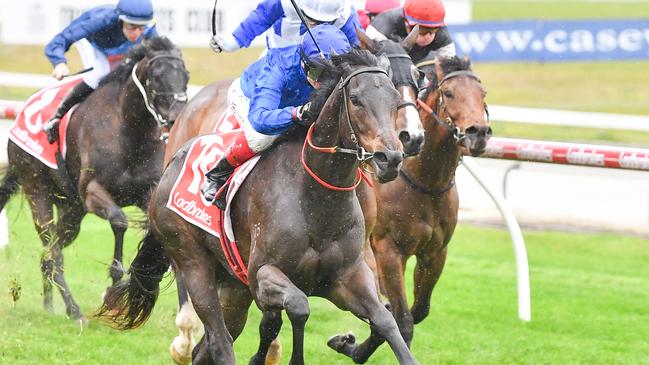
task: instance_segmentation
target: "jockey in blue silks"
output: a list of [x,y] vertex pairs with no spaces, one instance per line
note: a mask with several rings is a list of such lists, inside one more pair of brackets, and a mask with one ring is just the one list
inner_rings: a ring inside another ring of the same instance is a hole
[[48,138],[51,144],[58,138],[58,125],[60,120],[69,110],[73,106],[83,101],[98,85],[101,79],[109,73],[122,59],[125,53],[143,39],[157,36],[157,31],[153,22],[154,14],[153,7],[150,0],[120,0],[117,5],[105,5],[92,8],[83,13],[47,44],[45,48],[45,54],[54,67],[52,76],[59,80],[69,74],[65,54],[75,41],[84,68],[93,67],[92,71],[84,73],[82,82],[78,84],[68,93],[51,119],[44,125],[43,130],[48,133]]
[[208,172],[202,190],[207,201],[213,201],[221,209],[225,208],[225,191],[215,201],[215,195],[227,181],[234,168],[271,146],[277,137],[296,125],[304,126],[312,123],[303,117],[310,107],[309,98],[314,88],[319,86],[314,74],[310,72],[323,56],[328,60],[332,53],[341,54],[349,52],[351,48],[349,41],[343,32],[333,25],[322,24],[310,29],[322,53],[308,34],[304,34],[300,44],[289,47],[270,49],[265,56],[247,68],[239,79],[234,80],[228,92],[228,102],[229,106],[242,123],[243,132],[225,152],[213,169]]
[[[292,5],[290,0],[264,0],[258,4],[257,8],[245,19],[233,33],[217,34],[212,39],[210,45],[214,51],[218,53],[222,51],[231,52],[243,47],[248,47],[255,38],[268,30],[266,37],[266,42],[269,49],[296,45],[300,43],[301,35],[305,33],[306,29]],[[363,29],[359,22],[357,13],[349,0],[295,0],[306,17],[310,27],[323,23],[328,23],[340,28],[347,38],[352,46],[357,46],[359,42],[355,28]]]

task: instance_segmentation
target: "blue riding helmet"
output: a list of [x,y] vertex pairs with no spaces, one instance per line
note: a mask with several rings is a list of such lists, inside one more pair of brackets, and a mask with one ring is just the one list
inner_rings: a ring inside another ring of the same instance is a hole
[[152,22],[154,16],[154,12],[152,4],[150,0],[120,0],[117,5],[117,11],[119,15],[119,19],[127,23],[139,25],[147,25]]
[[340,54],[348,53],[352,48],[346,36],[338,27],[328,24],[321,24],[311,29],[311,32],[322,52],[322,56],[318,48],[309,34],[305,33],[302,37],[300,49],[301,56],[303,61],[308,64],[314,62],[318,62],[324,56],[327,60],[331,58],[331,53]]

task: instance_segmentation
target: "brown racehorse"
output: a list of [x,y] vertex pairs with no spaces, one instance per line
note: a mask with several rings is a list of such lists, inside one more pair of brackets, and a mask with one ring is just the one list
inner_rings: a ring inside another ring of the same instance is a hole
[[[106,77],[97,89],[76,109],[71,118],[66,138],[68,147],[65,164],[57,170],[50,169],[10,141],[8,146],[9,168],[0,188],[0,209],[4,207],[10,196],[22,186],[31,208],[36,229],[48,254],[43,256],[41,265],[44,287],[44,307],[52,310],[52,282],[58,287],[65,302],[67,316],[78,320],[82,315],[65,281],[62,249],[71,243],[78,235],[82,218],[89,212],[108,220],[115,236],[114,258],[109,272],[114,283],[123,276],[122,261],[123,238],[128,224],[126,216],[120,207],[134,205],[146,210],[152,189],[161,176],[164,145],[160,138],[162,130],[161,122],[172,123],[186,102],[185,89],[189,78],[179,50],[166,37],[150,39],[128,51],[125,63]],[[149,102],[148,107],[137,84],[145,91]],[[55,205],[58,213],[56,222],[52,211]]]
[[[417,71],[407,52],[414,44],[418,29],[414,29],[408,37],[400,43],[389,40],[379,41],[372,41],[362,32],[357,32],[362,46],[375,54],[381,54],[386,56],[390,63],[392,83],[400,93],[401,101],[399,105],[398,134],[406,155],[416,155],[420,150],[423,140],[423,129],[415,103],[418,91],[417,82]],[[165,167],[174,155],[190,138],[213,132],[218,117],[226,106],[227,89],[232,81],[228,80],[216,82],[202,89],[188,104],[178,117],[174,128],[170,134],[165,154]],[[179,303],[179,310],[175,320],[179,333],[170,346],[170,352],[173,360],[179,364],[185,364],[191,362],[191,350],[194,346],[193,338],[196,331],[193,311],[181,277],[177,277],[176,282],[178,287]],[[274,341],[266,364],[275,363],[270,358],[279,360],[279,341]],[[372,255],[371,251],[367,254],[368,263],[372,264]],[[369,209],[367,204],[363,204],[363,209]],[[366,249],[371,250],[369,244]]]
[[[260,347],[250,364],[262,364],[271,341],[276,338],[282,324],[281,311],[286,310],[293,328],[293,351],[290,364],[303,364],[303,345],[304,327],[309,315],[307,295],[321,296],[369,321],[373,331],[386,338],[401,364],[416,363],[399,332],[395,320],[379,300],[372,273],[363,259],[364,221],[361,209],[353,190],[336,191],[319,184],[306,170],[301,161],[304,133],[298,132],[263,156],[233,201],[232,218],[239,249],[247,260],[249,288],[235,281],[215,238],[188,223],[164,206],[186,156],[188,145],[182,148],[171,161],[152,197],[149,213],[150,229],[130,270],[131,278],[108,291],[100,314],[110,315],[120,328],[130,328],[140,325],[148,318],[155,303],[160,281],[170,260],[178,276],[182,276],[206,332],[194,351],[193,362],[199,364],[235,364],[232,342],[240,333],[252,299],[263,312]],[[318,177],[335,186],[350,187],[356,182],[359,163],[356,151],[369,150],[378,181],[386,182],[396,178],[402,161],[402,149],[395,130],[399,94],[391,85],[385,69],[378,67],[377,58],[366,51],[355,50],[346,55],[336,56],[324,67],[322,87],[313,94],[313,109],[320,112],[312,128],[311,140],[315,146],[338,146],[353,149],[353,153],[325,153],[306,146],[304,162]],[[120,313],[111,313],[109,308],[120,308]]]
[[[419,155],[405,160],[400,174],[400,178],[388,184],[376,185],[374,191],[362,191],[369,196],[363,203],[377,206],[376,224],[372,229],[370,241],[375,258],[382,289],[387,296],[403,337],[409,345],[412,341],[414,324],[421,322],[429,313],[431,293],[442,272],[447,254],[447,246],[455,229],[459,202],[455,181],[455,171],[464,152],[476,156],[482,154],[492,133],[484,100],[486,93],[477,75],[471,71],[470,61],[455,57],[433,64],[435,72],[427,75],[431,82],[422,98],[420,115],[424,124],[426,140]],[[408,258],[414,255],[417,259],[414,276],[414,304],[410,310],[406,299],[404,273]],[[364,356],[369,357],[374,350],[372,346],[366,346]],[[376,203],[370,201],[375,194]]]

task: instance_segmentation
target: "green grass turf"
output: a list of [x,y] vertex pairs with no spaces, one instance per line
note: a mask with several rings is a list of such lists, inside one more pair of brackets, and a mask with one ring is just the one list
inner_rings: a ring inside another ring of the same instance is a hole
[[589,19],[627,18],[631,17],[642,18],[649,17],[649,2],[642,0],[603,1],[595,0],[472,0],[473,14],[473,20],[521,19]]
[[[451,244],[446,269],[433,295],[431,314],[424,322],[416,327],[413,352],[421,364],[637,364],[649,362],[649,315],[646,305],[649,301],[649,241],[622,236],[541,232],[526,233],[531,275],[533,322],[523,323],[516,318],[515,265],[507,232],[460,225]],[[83,329],[65,317],[60,295],[54,292],[55,314],[46,313],[41,306],[42,298],[39,259],[43,251],[33,228],[27,204],[20,198],[11,200],[8,210],[11,230],[11,244],[0,252],[0,364],[169,364],[168,345],[177,332],[173,324],[176,304],[175,285],[168,279],[163,282],[164,288],[150,321],[142,328],[126,332],[115,331],[95,321]],[[85,219],[79,238],[65,250],[66,279],[83,311],[90,314],[100,303],[100,295],[109,282],[106,268],[112,257],[112,235],[107,222],[92,216]],[[328,349],[325,344],[329,336],[351,330],[362,338],[368,334],[367,325],[323,300],[310,298],[311,313],[306,330],[306,361],[311,364],[347,364],[351,362]],[[238,362],[245,363],[257,346],[259,313],[253,305],[247,327],[235,346]],[[128,229],[125,248],[125,265],[129,264],[140,236],[136,229]],[[281,337],[284,348],[284,364],[288,361],[291,345],[290,323],[285,319]],[[388,347],[383,346],[369,364],[390,364],[396,362]],[[21,296],[14,305],[8,293],[19,283]]]

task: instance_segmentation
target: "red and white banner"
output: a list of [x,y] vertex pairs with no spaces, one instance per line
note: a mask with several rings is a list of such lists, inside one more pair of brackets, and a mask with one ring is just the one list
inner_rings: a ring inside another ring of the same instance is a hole
[[488,141],[486,152],[481,157],[518,160],[525,161],[589,166],[641,170],[649,170],[649,149],[596,145],[518,139],[500,138],[494,137]]
[[[57,169],[56,154],[59,148],[59,143],[49,144],[47,138],[47,134],[43,132],[42,127],[45,122],[55,113],[62,99],[66,96],[68,92],[82,80],[82,76],[76,76],[54,84],[43,89],[30,97],[24,105],[24,107],[18,114],[10,131],[9,138],[24,150],[42,162],[50,168]],[[65,145],[66,131],[69,119],[74,109],[73,109],[62,118],[59,130],[59,141],[63,142],[61,149],[61,154],[65,155]]]

